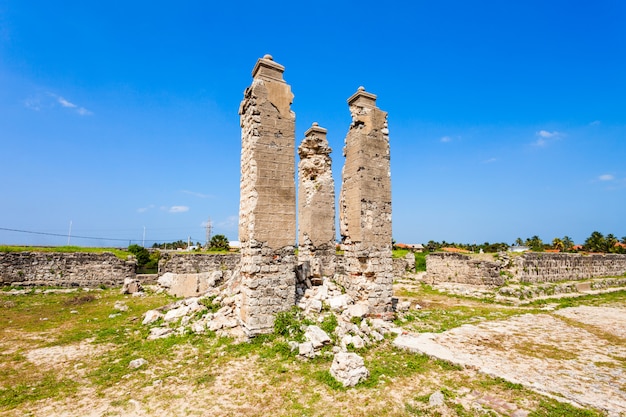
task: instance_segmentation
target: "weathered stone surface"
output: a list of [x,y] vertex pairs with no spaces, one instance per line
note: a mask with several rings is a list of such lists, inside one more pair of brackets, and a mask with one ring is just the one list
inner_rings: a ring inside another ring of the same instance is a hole
[[348,101],[352,118],[352,122],[345,140],[344,154],[346,158],[342,174],[342,185],[340,197],[340,229],[344,254],[344,272],[341,276],[341,283],[356,301],[369,303],[370,314],[386,316],[391,313],[392,305],[393,264],[392,255],[390,155],[387,121],[387,114],[376,107],[376,96],[367,92],[361,87]]
[[355,317],[362,318],[366,316],[369,312],[369,308],[367,304],[361,303],[356,303],[358,304],[353,304],[348,306],[345,311],[346,316],[347,315],[348,319],[351,319]]
[[241,176],[239,225],[239,237],[241,244],[241,262],[237,272],[241,281],[241,300],[240,317],[249,335],[271,332],[275,313],[287,310],[295,304],[295,271],[296,261],[294,248],[296,232],[295,148],[295,115],[290,108],[293,98],[290,87],[283,79],[284,67],[274,62],[270,55],[258,60],[252,74],[253,80],[252,85],[246,89],[239,111],[242,130]]
[[[623,337],[626,326],[626,310],[622,307],[592,307],[586,306],[563,309],[551,314],[526,314],[505,320],[489,321],[474,325],[464,325],[442,333],[425,333],[400,335],[393,341],[396,347],[426,354],[452,363],[477,369],[481,372],[519,384],[536,391],[580,404],[608,411],[610,415],[621,415],[626,412],[626,392],[620,388],[626,384],[626,374],[620,367],[619,359],[626,356],[626,348],[623,344],[613,343],[602,334],[609,334],[615,337]],[[567,321],[562,320],[561,316],[568,317]],[[594,331],[584,330],[587,326]]]
[[445,399],[443,393],[440,391],[436,391],[436,392],[432,394],[429,398],[429,406],[434,407],[439,407],[444,405],[444,401]]
[[139,358],[129,362],[129,368],[134,369],[136,369],[148,363],[144,358]]
[[140,281],[137,279],[129,278],[125,278],[124,281],[121,291],[122,294],[132,294],[143,291],[143,288]]
[[168,322],[172,322],[177,320],[183,317],[189,313],[191,309],[187,306],[183,305],[175,309],[170,310],[166,313],[164,317],[164,321]]
[[2,252],[0,256],[0,285],[37,286],[96,287],[100,285],[115,286],[121,286],[126,278],[135,278],[136,261],[130,260],[121,260],[111,253],[92,253],[80,252],[72,253],[50,252]]
[[[239,253],[227,254],[166,252],[162,252],[158,267],[158,273],[161,276],[169,272],[176,274],[189,274],[205,272],[223,271],[228,276],[227,272],[234,270],[239,263],[240,257]],[[225,275],[224,279],[230,278]]]
[[307,326],[305,333],[305,338],[312,343],[314,348],[319,348],[326,344],[330,343],[331,340],[327,333],[319,327],[314,325]]
[[349,352],[340,352],[335,355],[330,370],[331,375],[345,387],[351,387],[368,378],[370,373],[364,365],[363,358],[355,353]]
[[306,342],[300,343],[298,347],[299,351],[299,355],[309,358],[312,358],[316,356],[315,348],[314,347],[312,342],[308,341]]
[[164,316],[163,314],[156,310],[150,310],[145,313],[144,318],[142,322],[143,325],[147,325],[153,323]]
[[500,254],[498,261],[488,261],[457,253],[431,253],[426,258],[427,273],[424,280],[431,283],[452,282],[465,284],[495,286],[505,285],[505,281],[516,283],[538,283],[545,282],[572,281],[607,276],[619,276],[626,273],[626,255],[620,254],[594,254],[590,255],[563,253],[527,253],[510,258],[505,254]]
[[298,149],[300,160],[298,168],[299,187],[298,212],[298,263],[309,262],[311,278],[320,278],[324,276],[333,276],[335,272],[335,200],[334,181],[332,175],[331,160],[330,155],[331,149],[326,138],[326,129],[319,127],[316,122],[305,133],[305,137]]
[[158,278],[159,285],[166,289],[168,293],[177,297],[193,297],[201,295],[205,293],[210,289],[220,285],[223,281],[224,272],[218,271],[195,273],[178,274],[167,272]]

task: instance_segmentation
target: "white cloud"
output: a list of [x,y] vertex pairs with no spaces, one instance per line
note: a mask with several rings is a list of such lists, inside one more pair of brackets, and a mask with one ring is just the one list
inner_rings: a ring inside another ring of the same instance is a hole
[[57,100],[58,103],[62,105],[61,106],[68,108],[75,108],[78,107],[74,104],[68,101],[62,97],[60,96],[56,96]]
[[154,205],[148,205],[150,206],[139,208],[138,207],[137,212],[142,213],[143,213],[155,207]]
[[448,136],[444,136],[439,140],[443,143],[447,143],[453,140],[452,139],[452,138]]
[[539,130],[541,131],[537,132],[537,135],[543,138],[550,138],[557,137],[560,135],[559,132],[553,131],[555,132],[551,132],[544,130]]
[[539,138],[532,144],[539,147],[543,147],[547,145],[551,141],[560,139],[566,136],[563,132],[554,131],[540,130],[535,135]]
[[497,161],[497,159],[495,158],[490,158],[488,159],[483,161],[483,163],[487,164],[489,163],[493,163]]
[[212,195],[200,193],[201,192],[197,192],[186,190],[182,190],[183,193],[191,195],[196,197],[203,198],[208,198],[213,197]]
[[588,125],[593,126],[597,126],[601,125],[601,121],[597,120],[596,120],[592,122]]
[[173,206],[169,208],[166,210],[170,213],[181,213],[189,211],[189,207],[187,206]]
[[53,93],[48,93],[48,95],[54,98],[58,104],[60,104],[62,107],[75,110],[78,115],[85,116],[91,115],[94,113],[89,110],[83,107],[77,105],[73,103],[61,96],[57,95]]
[[615,179],[615,178],[613,175],[609,174],[604,174],[602,175],[601,175],[597,178],[601,181],[611,181]]

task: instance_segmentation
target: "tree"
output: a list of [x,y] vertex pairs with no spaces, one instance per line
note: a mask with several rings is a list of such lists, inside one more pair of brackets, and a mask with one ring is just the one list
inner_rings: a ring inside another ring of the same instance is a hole
[[616,244],[620,242],[619,241],[613,234],[608,234],[605,239],[606,241],[606,252],[616,252]]
[[542,240],[536,235],[526,240],[526,245],[529,246],[532,251],[538,251],[540,252],[544,250],[544,246]]
[[522,237],[518,237],[515,241],[515,245],[519,246],[523,246],[524,245],[524,241],[520,238]]
[[585,241],[583,246],[586,251],[593,252],[604,252],[606,247],[606,240],[603,235],[603,234],[595,230]]
[[557,250],[562,251],[564,250],[564,242],[559,238],[554,238],[552,242],[552,244],[553,248]]
[[212,251],[227,251],[231,248],[230,247],[229,241],[225,235],[217,234],[219,235],[214,235],[211,239],[209,245],[209,250]]
[[133,244],[128,247],[128,251],[134,255],[137,260],[137,266],[142,267],[146,265],[150,260],[150,254],[148,250],[141,246],[136,244]]
[[564,236],[562,240],[563,246],[564,251],[570,251],[573,249],[574,245],[574,241],[568,236]]

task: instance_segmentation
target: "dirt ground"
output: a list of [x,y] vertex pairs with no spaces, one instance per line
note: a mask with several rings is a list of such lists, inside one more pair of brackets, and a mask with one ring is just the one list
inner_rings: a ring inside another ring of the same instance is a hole
[[[43,332],[5,329],[0,344],[0,352],[32,373],[45,370],[78,385],[70,394],[21,403],[18,407],[0,407],[2,416],[123,416],[144,417],[187,416],[416,416],[495,416],[528,417],[572,414],[535,413],[546,396],[601,410],[611,417],[626,417],[626,303],[621,301],[609,305],[572,307],[552,311],[548,305],[540,314],[527,314],[463,325],[441,333],[404,333],[398,340],[407,340],[410,348],[461,366],[446,366],[444,362],[392,376],[378,375],[378,386],[335,389],[311,378],[301,369],[319,370],[301,358],[270,360],[253,351],[248,354],[229,356],[228,350],[212,350],[208,358],[192,344],[173,345],[167,360],[148,363],[133,371],[124,363],[125,374],[111,384],[97,385],[91,372],[101,365],[108,352],[120,347],[110,342],[100,343],[91,338],[59,345],[53,344],[56,328]],[[416,294],[412,300],[422,304],[423,311],[431,307],[455,315],[455,308],[482,305],[477,301],[427,294]],[[388,347],[377,352],[399,357],[409,365],[411,354]],[[18,371],[7,368],[8,358],[0,368],[0,390],[8,388],[2,377]],[[361,352],[369,362],[383,359],[370,352]],[[139,318],[128,312],[125,323],[136,323]],[[445,399],[441,405],[431,401],[438,392]],[[66,315],[70,321],[84,313]],[[15,301],[6,301],[8,308],[14,308]],[[583,416],[595,416],[601,414],[574,414]],[[105,302],[112,305],[114,296]]]

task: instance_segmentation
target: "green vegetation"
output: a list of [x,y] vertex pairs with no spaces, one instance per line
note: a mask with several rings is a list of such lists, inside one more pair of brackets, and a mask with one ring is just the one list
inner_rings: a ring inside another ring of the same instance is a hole
[[530,413],[528,417],[601,417],[605,414],[598,411],[577,408],[569,404],[556,401],[552,399],[542,399],[539,404],[538,408]]
[[225,235],[219,234],[218,235],[214,235],[211,239],[209,245],[209,251],[229,251],[230,247],[230,245],[229,241]]
[[[143,398],[129,393],[148,392],[151,404],[173,414],[168,405],[190,392],[195,392],[186,401],[208,395],[219,396],[219,401],[235,401],[239,404],[254,404],[253,408],[237,408],[231,413],[239,415],[318,415],[321,408],[329,415],[433,415],[427,400],[434,391],[443,392],[448,415],[471,416],[474,411],[463,407],[461,400],[469,392],[478,392],[523,405],[534,416],[601,416],[596,411],[574,409],[502,379],[489,377],[450,363],[394,348],[389,338],[360,351],[371,377],[353,389],[346,389],[329,374],[333,356],[327,349],[314,359],[302,360],[289,346],[288,341],[301,340],[304,327],[312,323],[296,308],[276,316],[274,333],[257,337],[246,343],[235,343],[232,339],[209,332],[204,334],[180,333],[164,339],[148,340],[149,327],[140,324],[144,311],[171,303],[174,298],[161,294],[148,293],[145,297],[124,296],[116,288],[112,289],[45,294],[33,291],[22,295],[10,295],[0,291],[0,340],[4,349],[0,352],[0,415],[31,415],[43,405],[79,404],[87,395],[93,396],[87,401],[106,406],[110,414],[128,414],[131,400],[143,402]],[[514,308],[463,297],[449,297],[425,285],[411,290],[402,290],[398,295],[416,300],[423,308],[406,314],[400,321],[406,330],[438,331],[468,323],[505,318],[514,314],[541,312],[536,306]],[[590,305],[626,302],[626,292],[590,296],[583,302],[577,299],[573,302]],[[526,347],[538,355],[567,358],[567,353],[543,344]],[[337,324],[335,315],[326,314],[318,325],[331,335]],[[137,369],[129,368],[129,363],[136,358],[144,358],[148,363]],[[202,302],[212,311],[220,306],[209,297]],[[359,398],[352,414],[346,414],[346,405],[353,404],[354,398]],[[75,353],[60,361],[60,348]],[[127,304],[129,310],[121,311],[114,308],[115,302]],[[167,389],[171,384],[181,388],[181,395]],[[566,304],[567,300],[550,300]]]
[[121,259],[126,259],[130,253],[126,250],[114,248],[101,248],[89,247],[67,246],[44,247],[36,246],[14,246],[0,245],[0,252],[48,252],[71,253],[77,252],[94,253],[103,253],[108,252],[112,253]]
[[138,270],[138,273],[156,273],[158,268],[158,262],[160,258],[160,252],[158,251],[149,252],[148,250],[141,246],[136,244],[133,244],[128,247],[128,252],[132,253],[136,257]]

